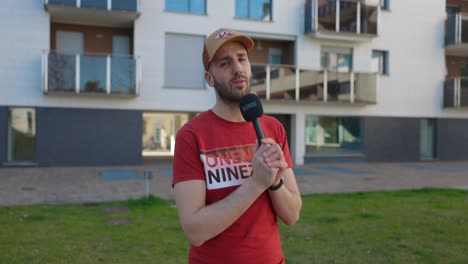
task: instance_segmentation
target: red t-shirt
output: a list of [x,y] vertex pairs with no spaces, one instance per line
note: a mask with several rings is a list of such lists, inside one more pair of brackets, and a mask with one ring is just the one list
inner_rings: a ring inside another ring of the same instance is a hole
[[[257,139],[252,122],[230,122],[219,117],[210,110],[202,113],[181,128],[177,135],[175,148],[173,185],[183,181],[198,179],[206,181],[206,205],[211,204],[223,199],[231,193],[250,177],[252,169],[251,164],[252,157],[257,147],[256,143]],[[276,217],[272,207],[268,191],[265,191],[251,206],[246,212],[242,215],[228,228],[217,236],[207,241],[202,245],[198,247],[191,245],[189,256],[189,263],[244,263],[284,263],[284,260]],[[261,126],[265,137],[273,138],[281,146],[288,165],[292,168],[292,163],[283,126],[275,118],[263,115],[260,119]]]

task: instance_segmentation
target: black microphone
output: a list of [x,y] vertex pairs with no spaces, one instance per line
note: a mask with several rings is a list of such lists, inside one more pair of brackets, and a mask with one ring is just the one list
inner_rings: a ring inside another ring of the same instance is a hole
[[241,98],[240,103],[240,108],[242,115],[245,120],[253,123],[258,140],[258,144],[261,145],[261,141],[264,137],[260,123],[259,119],[263,114],[263,108],[259,98],[254,94],[247,94]]

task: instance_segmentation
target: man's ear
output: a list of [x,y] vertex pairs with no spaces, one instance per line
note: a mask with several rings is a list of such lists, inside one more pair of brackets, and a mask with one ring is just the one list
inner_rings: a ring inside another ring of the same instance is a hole
[[206,71],[205,74],[205,80],[209,86],[214,87],[215,81],[214,83],[214,78],[212,74],[210,72]]

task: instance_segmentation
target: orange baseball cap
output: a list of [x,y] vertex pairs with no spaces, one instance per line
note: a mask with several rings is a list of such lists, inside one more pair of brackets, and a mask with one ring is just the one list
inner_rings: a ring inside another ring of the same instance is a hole
[[203,63],[206,71],[208,71],[209,65],[211,61],[214,57],[219,48],[224,44],[229,42],[236,41],[240,42],[245,48],[248,54],[254,45],[254,41],[249,37],[233,30],[225,28],[220,28],[213,33],[205,40],[203,54]]

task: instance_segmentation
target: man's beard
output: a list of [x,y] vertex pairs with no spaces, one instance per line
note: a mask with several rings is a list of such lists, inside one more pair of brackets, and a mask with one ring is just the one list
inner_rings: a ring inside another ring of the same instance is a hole
[[227,104],[239,104],[242,97],[247,94],[250,93],[251,89],[250,84],[250,78],[249,78],[242,76],[242,78],[246,80],[246,89],[241,91],[234,88],[230,85],[231,81],[235,80],[240,78],[240,76],[236,76],[232,79],[226,84],[221,83],[217,81],[213,74],[214,86],[214,87],[218,96],[221,100]]

